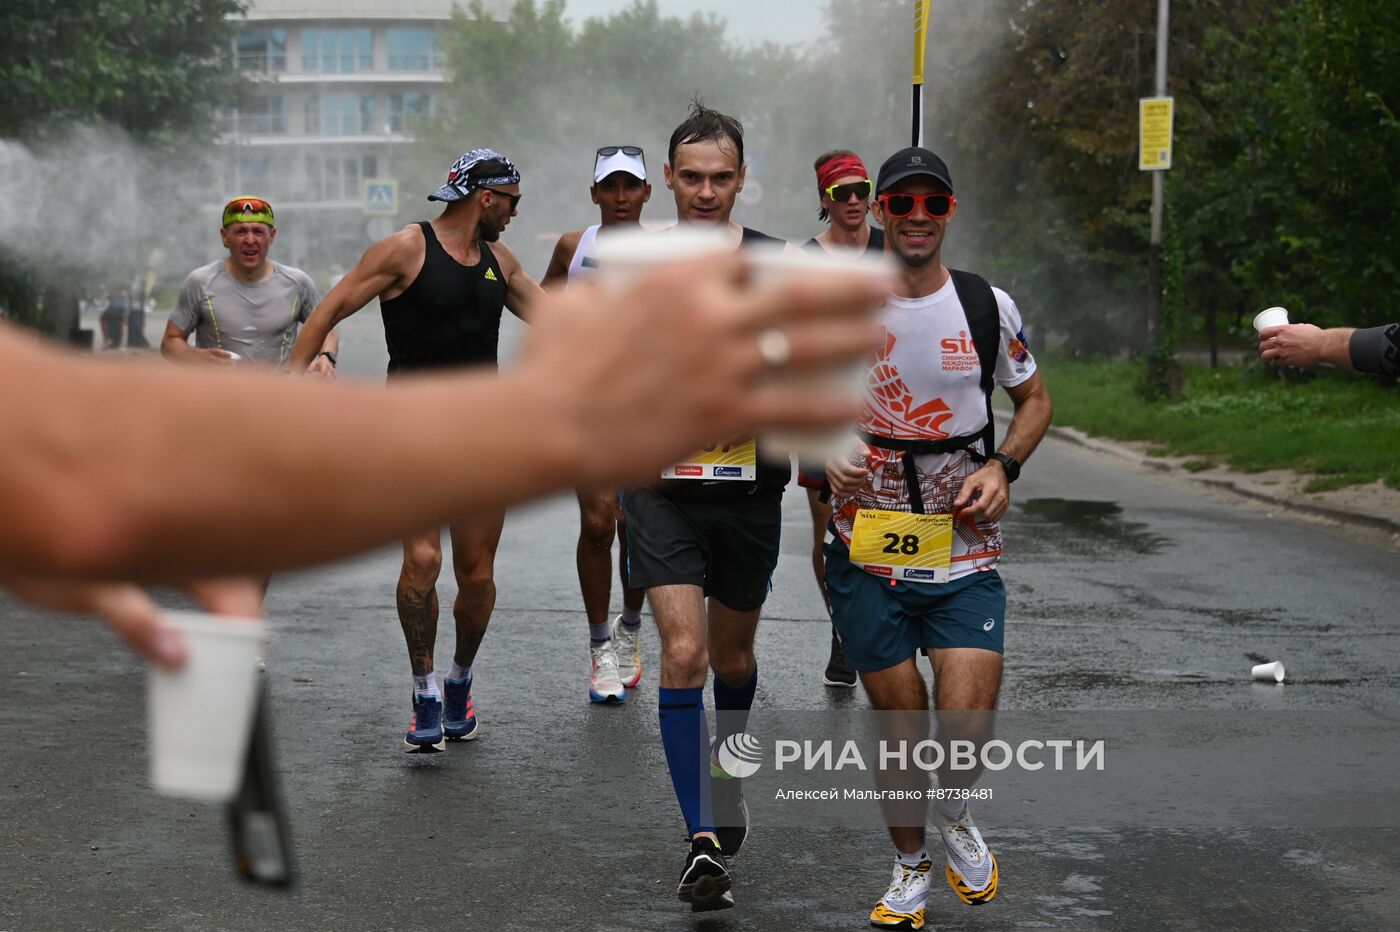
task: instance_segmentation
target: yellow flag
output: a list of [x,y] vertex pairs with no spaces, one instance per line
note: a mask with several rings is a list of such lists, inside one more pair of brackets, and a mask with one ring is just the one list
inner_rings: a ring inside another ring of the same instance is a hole
[[914,47],[913,85],[920,85],[924,84],[925,60],[925,54],[930,0],[915,0]]

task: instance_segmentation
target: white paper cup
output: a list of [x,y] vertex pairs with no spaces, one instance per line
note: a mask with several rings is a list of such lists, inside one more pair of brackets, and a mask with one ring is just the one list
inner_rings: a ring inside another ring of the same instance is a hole
[[[895,269],[893,261],[883,254],[874,255],[855,253],[841,257],[827,256],[819,257],[805,251],[767,245],[751,248],[747,253],[755,271],[755,282],[766,285],[782,284],[818,272],[828,272],[836,269],[893,281]],[[802,463],[823,464],[830,459],[847,456],[856,447],[853,424],[833,430],[818,432],[769,432],[762,435],[760,447],[766,458],[783,460],[794,454]],[[861,359],[846,367],[810,377],[812,392],[844,394],[856,402],[862,398],[868,379],[868,363]]]
[[619,291],[632,285],[646,272],[664,263],[718,253],[732,252],[734,248],[732,238],[723,228],[692,225],[679,225],[662,231],[651,232],[641,228],[601,233],[597,238],[594,257],[598,264],[597,279],[606,290]]
[[1252,676],[1255,681],[1264,682],[1282,683],[1285,678],[1285,671],[1284,664],[1278,660],[1270,663],[1259,664],[1252,667]]
[[238,789],[243,770],[255,712],[258,677],[257,660],[265,641],[265,626],[260,620],[222,617],[192,612],[166,612],[165,620],[182,631],[188,644],[188,660],[178,672],[152,667],[148,681],[148,725],[153,785],[160,793],[215,802],[229,800]]
[[1288,311],[1282,307],[1271,307],[1257,314],[1252,322],[1257,332],[1270,327],[1282,326],[1289,323]]

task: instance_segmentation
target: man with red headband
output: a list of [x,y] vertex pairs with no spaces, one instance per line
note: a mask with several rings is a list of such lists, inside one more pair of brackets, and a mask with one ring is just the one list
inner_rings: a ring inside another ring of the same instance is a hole
[[[828,229],[802,246],[812,254],[839,260],[842,256],[881,252],[884,247],[884,230],[869,225],[868,218],[873,183],[860,157],[850,150],[839,149],[824,153],[815,161],[819,201],[819,219],[830,221]],[[812,564],[819,590],[829,615],[831,608],[826,586],[824,546],[826,534],[832,515],[824,473],[824,464],[799,464],[798,483],[806,490],[812,519],[813,535]],[[857,675],[846,659],[838,633],[833,622],[829,660],[823,675],[823,683],[829,687],[855,688]]]
[[[241,361],[280,365],[287,362],[301,325],[320,301],[320,293],[303,270],[273,262],[267,256],[276,235],[274,211],[265,199],[243,195],[228,202],[222,213],[221,239],[229,257],[198,268],[187,277],[161,341],[161,355],[174,361],[226,365]],[[319,345],[312,372],[333,379],[339,336],[332,330]],[[189,334],[195,333],[195,346],[189,345]]]

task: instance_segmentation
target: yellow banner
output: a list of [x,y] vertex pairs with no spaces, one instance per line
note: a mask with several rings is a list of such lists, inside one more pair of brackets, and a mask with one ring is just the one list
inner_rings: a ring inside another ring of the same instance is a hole
[[948,514],[920,514],[872,509],[860,509],[857,514],[850,544],[850,562],[875,575],[896,579],[936,583],[947,582],[950,574],[952,543],[952,516]]
[[913,85],[920,85],[924,84],[926,42],[929,11],[929,0],[915,0],[914,47]]
[[1170,169],[1172,158],[1172,139],[1174,108],[1173,97],[1143,98],[1139,100],[1140,129],[1140,154],[1139,169],[1145,171],[1160,171]]

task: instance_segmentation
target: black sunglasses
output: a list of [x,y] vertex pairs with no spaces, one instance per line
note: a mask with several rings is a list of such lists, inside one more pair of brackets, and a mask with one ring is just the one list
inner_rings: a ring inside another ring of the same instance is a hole
[[644,156],[642,147],[627,145],[623,146],[607,146],[597,149],[597,157],[601,158],[611,156],[620,152],[626,155],[640,157]]
[[511,209],[515,211],[524,194],[514,194],[494,189],[488,187],[481,189],[502,197],[510,199]]
[[869,178],[861,181],[827,187],[822,190],[835,203],[844,204],[853,196],[861,200],[865,200],[869,198],[873,190],[873,185]]

